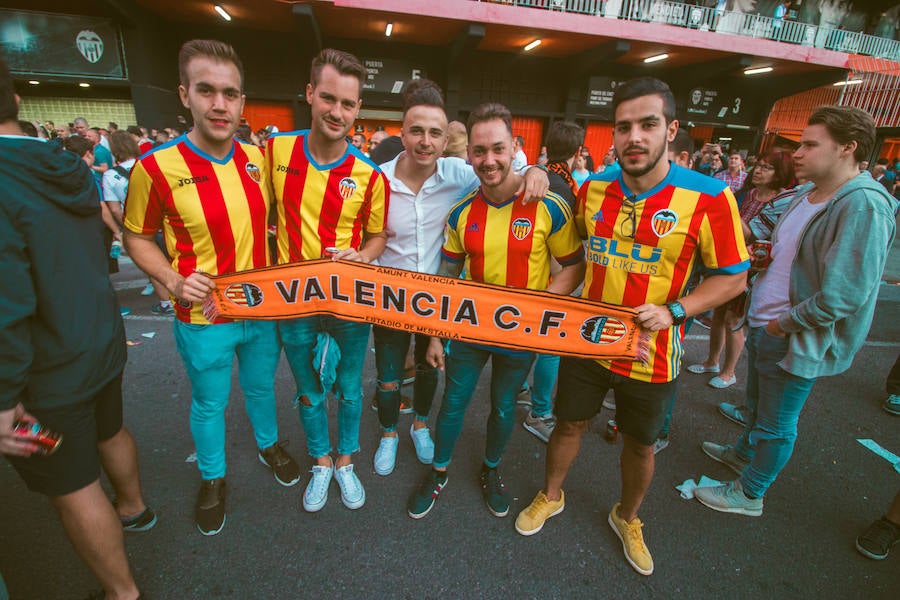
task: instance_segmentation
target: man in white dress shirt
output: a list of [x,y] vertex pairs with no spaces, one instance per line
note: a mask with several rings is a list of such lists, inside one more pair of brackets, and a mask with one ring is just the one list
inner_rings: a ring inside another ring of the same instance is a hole
[[[441,156],[448,142],[448,122],[441,90],[433,81],[418,79],[409,83],[404,93],[404,114],[401,135],[404,151],[380,167],[390,181],[391,199],[388,215],[388,243],[378,262],[382,266],[432,274],[438,271],[446,217],[452,205],[480,183],[472,168],[463,159]],[[433,357],[443,352],[441,339],[424,335],[374,326],[377,377],[376,397],[383,434],[374,458],[374,470],[384,477],[394,471],[399,440],[397,428],[401,398],[400,389],[405,369],[405,358],[414,334],[416,373],[413,398],[414,419],[410,432],[418,460],[424,464],[432,464],[434,447],[427,424],[438,380],[437,360]],[[537,167],[528,170],[525,183],[526,199],[541,200],[548,187],[547,174]]]

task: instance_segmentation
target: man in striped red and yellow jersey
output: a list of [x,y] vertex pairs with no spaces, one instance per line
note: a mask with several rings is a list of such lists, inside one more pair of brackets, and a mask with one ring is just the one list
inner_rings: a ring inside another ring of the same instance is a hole
[[[311,107],[311,129],[269,136],[266,157],[275,197],[279,264],[325,257],[369,263],[380,255],[386,244],[385,227],[389,195],[388,183],[381,170],[358,149],[348,143],[346,137],[356,119],[361,103],[361,90],[368,73],[356,57],[334,49],[324,49],[313,61],[305,96]],[[331,316],[314,316],[280,321],[278,330],[297,385],[299,413],[307,438],[308,451],[315,462],[302,502],[306,511],[318,511],[326,504],[331,477],[338,480],[343,503],[352,510],[362,507],[366,495],[352,463],[352,453],[359,451],[359,428],[362,406],[362,370],[368,345],[370,324],[343,321]],[[333,462],[325,400],[327,392],[313,363],[318,335],[328,333],[340,349],[336,383],[339,393],[337,458]]]
[[[622,542],[627,561],[640,574],[651,575],[653,560],[644,542],[637,513],[652,480],[654,465],[653,446],[672,396],[682,357],[685,318],[715,307],[743,292],[749,262],[735,200],[726,184],[669,163],[666,149],[678,130],[673,93],[663,81],[641,77],[619,85],[614,94],[614,144],[622,169],[591,176],[580,189],[574,218],[581,234],[587,239],[587,272],[582,297],[637,308],[637,321],[648,334],[649,351],[644,361],[561,359],[556,407],[558,422],[548,446],[545,488],[517,518],[516,529],[525,536],[537,533],[549,517],[564,510],[562,483],[579,449],[581,438],[610,388],[616,393],[616,423],[624,440],[621,456],[622,489],[620,502],[613,507],[607,520]],[[692,270],[702,264],[710,275],[688,295],[684,295]]]
[[[543,290],[564,295],[570,294],[582,280],[584,271],[584,252],[573,221],[571,207],[561,196],[548,191],[541,201],[522,205],[519,189],[523,178],[513,170],[514,147],[510,113],[503,105],[489,103],[477,107],[470,115],[468,156],[481,185],[455,205],[449,213],[442,259],[438,273],[456,277],[465,269],[466,279],[509,287]],[[483,368],[490,358],[492,364],[491,410],[486,429],[486,445],[481,474],[482,493],[488,510],[497,517],[504,517],[509,511],[509,498],[498,469],[515,422],[516,397],[532,366],[535,353],[509,350],[452,340],[447,351],[445,390],[435,429],[435,446],[432,469],[408,502],[408,516],[418,519],[427,515],[447,480],[447,468],[462,430],[465,414]],[[428,355],[441,368],[445,367],[440,345],[431,344]],[[550,282],[550,257],[556,259],[562,267]]]
[[[202,481],[195,512],[197,526],[204,535],[216,535],[225,524],[225,410],[229,398],[234,357],[238,357],[240,381],[259,451],[259,459],[273,470],[278,483],[288,486],[299,482],[300,468],[278,443],[274,381],[280,350],[275,322],[217,320],[211,324],[200,311],[214,285],[208,276],[268,266],[267,227],[270,199],[263,156],[258,148],[233,141],[244,101],[241,60],[229,45],[213,40],[195,40],[184,43],[179,54],[180,98],[193,117],[194,129],[142,157],[133,168],[126,203],[125,222],[127,251],[141,269],[164,284],[177,301],[174,331],[176,342],[192,384],[191,425]],[[158,229],[163,230],[171,265],[153,239]]]

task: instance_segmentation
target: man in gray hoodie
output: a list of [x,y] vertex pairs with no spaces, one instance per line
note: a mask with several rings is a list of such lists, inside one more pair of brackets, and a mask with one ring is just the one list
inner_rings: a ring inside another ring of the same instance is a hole
[[894,236],[897,201],[866,172],[860,173],[857,165],[874,149],[876,131],[873,117],[858,108],[826,105],[813,113],[801,138],[801,146],[793,155],[797,176],[809,182],[797,188],[790,204],[778,221],[772,235],[772,263],[755,284],[749,307],[748,368],[746,403],[752,414],[735,446],[703,442],[703,452],[740,474],[738,479],[716,487],[699,489],[695,494],[703,504],[717,511],[756,516],[762,515],[763,497],[790,458],[796,438],[799,415],[816,379],[845,372],[865,340],[874,313],[880,281]]

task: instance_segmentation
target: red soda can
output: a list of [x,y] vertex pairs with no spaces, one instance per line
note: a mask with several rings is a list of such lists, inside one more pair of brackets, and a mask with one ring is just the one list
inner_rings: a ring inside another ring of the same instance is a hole
[[35,454],[46,455],[51,454],[57,450],[62,442],[63,436],[44,427],[40,423],[32,422],[16,421],[13,426],[16,435],[27,438],[31,442],[39,446],[39,450]]
[[327,258],[331,258],[341,252],[341,249],[337,247],[326,247],[324,250],[324,256]]
[[605,437],[606,441],[612,444],[616,443],[618,434],[618,429],[616,421],[613,419],[609,419],[606,426]]
[[750,247],[751,261],[751,269],[758,271],[763,271],[768,267],[772,260],[771,251],[772,245],[771,241],[765,240],[759,240],[752,243]]

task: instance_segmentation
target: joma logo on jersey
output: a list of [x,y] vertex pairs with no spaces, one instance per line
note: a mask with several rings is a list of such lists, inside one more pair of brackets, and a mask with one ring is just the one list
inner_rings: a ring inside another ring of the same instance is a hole
[[276,166],[276,172],[284,172],[290,175],[295,175],[293,176],[299,175],[299,170],[295,168],[289,167],[290,166],[280,164]]
[[180,188],[186,185],[195,184],[201,183],[209,181],[209,176],[203,175],[197,177],[187,178],[182,178],[178,179],[178,184]]
[[655,263],[660,261],[662,257],[662,248],[645,246],[642,244],[626,242],[618,240],[599,237],[595,236],[591,236],[589,242],[589,251],[593,253],[632,260],[647,263]]

